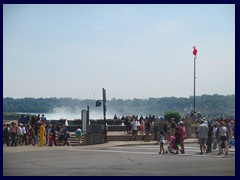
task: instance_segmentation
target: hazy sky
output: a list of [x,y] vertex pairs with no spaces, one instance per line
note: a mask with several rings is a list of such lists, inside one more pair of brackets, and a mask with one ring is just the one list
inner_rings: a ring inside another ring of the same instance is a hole
[[69,5],[3,5],[3,96],[16,98],[33,97],[68,97],[86,99],[98,99],[102,97],[102,88],[106,89],[108,99],[114,98],[131,99],[135,98],[166,97],[172,96],[179,97],[188,97],[193,95],[193,87],[194,59],[192,46],[196,44],[198,51],[196,66],[196,95],[209,94],[217,94],[224,95],[235,94],[235,5],[164,5],[160,4],[156,5]]

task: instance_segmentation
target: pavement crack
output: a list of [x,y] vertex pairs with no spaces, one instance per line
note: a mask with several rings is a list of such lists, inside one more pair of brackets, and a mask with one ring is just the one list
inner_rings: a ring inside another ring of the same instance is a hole
[[29,163],[31,164],[42,167],[51,167],[53,166],[44,165],[46,164],[43,165],[32,162]]
[[143,164],[136,160],[135,160],[128,158],[126,159],[128,160],[142,166]]

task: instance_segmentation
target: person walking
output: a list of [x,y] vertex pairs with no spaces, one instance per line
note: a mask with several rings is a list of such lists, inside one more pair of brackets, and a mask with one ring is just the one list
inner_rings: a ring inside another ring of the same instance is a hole
[[137,126],[137,119],[134,115],[132,123],[132,140],[136,141],[137,139],[137,135],[138,131]]
[[168,127],[167,120],[165,120],[164,123],[163,128],[165,139],[169,139],[168,132]]
[[180,129],[181,128],[177,127],[175,129],[175,140],[176,150],[175,154],[178,154],[180,150],[181,153],[180,147],[179,149],[180,146],[182,134]]
[[208,136],[208,131],[209,129],[207,124],[205,122],[204,124],[204,119],[201,119],[200,121],[200,125],[197,130],[198,136],[198,143],[200,146],[200,153],[202,156],[204,150],[205,152],[207,147],[206,145]]
[[186,134],[186,129],[184,125],[183,121],[181,121],[178,123],[180,128],[181,134],[180,144],[181,148],[181,154],[185,154],[184,141],[187,137]]

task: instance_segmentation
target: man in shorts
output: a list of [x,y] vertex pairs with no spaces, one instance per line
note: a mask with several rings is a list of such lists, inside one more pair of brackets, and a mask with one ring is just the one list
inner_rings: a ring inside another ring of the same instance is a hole
[[205,122],[204,119],[201,119],[200,121],[200,125],[197,130],[198,136],[198,143],[200,146],[200,152],[201,150],[200,154],[203,154],[203,150],[206,151],[207,147],[206,145],[208,137],[208,131],[209,129],[207,124],[205,123],[203,122]]
[[137,139],[137,131],[138,133],[137,124],[137,119],[134,115],[132,123],[132,140],[136,141]]

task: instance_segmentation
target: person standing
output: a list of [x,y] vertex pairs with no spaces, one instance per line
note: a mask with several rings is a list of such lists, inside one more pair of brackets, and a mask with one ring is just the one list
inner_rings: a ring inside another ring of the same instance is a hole
[[26,145],[27,145],[27,134],[26,125],[24,124],[22,128],[23,137],[22,138],[22,143]]
[[35,135],[34,141],[34,145],[37,146],[39,145],[39,134],[40,128],[39,124],[35,124],[34,129],[34,133],[35,131],[34,135]]
[[150,142],[150,135],[151,123],[149,119],[146,119],[146,125],[145,136],[144,137],[146,143],[146,141]]
[[70,135],[70,134],[66,126],[63,127],[64,143],[63,146],[68,145],[66,146],[70,146],[71,145],[68,139]]
[[181,154],[185,154],[184,141],[187,137],[186,134],[186,129],[184,125],[183,121],[181,121],[177,124],[179,124],[181,133],[180,145],[181,147]]
[[145,120],[143,120],[145,119],[141,120],[140,130],[140,134],[143,135],[144,133]]
[[230,141],[233,137],[233,121],[231,121],[227,124],[226,128],[227,126],[228,136],[228,140],[229,148],[231,148],[231,144],[229,143],[229,139]]
[[219,133],[218,137],[219,141],[218,147],[219,145],[219,151],[218,155],[221,155],[222,151],[222,143],[224,143],[225,149],[224,147],[225,151],[225,155],[228,155],[228,148],[227,141],[228,143],[227,132],[227,126],[226,128],[224,121],[223,123],[222,121],[221,126],[219,129]]
[[200,121],[200,125],[197,130],[198,136],[198,143],[200,146],[200,152],[201,150],[200,154],[203,154],[203,149],[205,152],[207,147],[206,145],[208,137],[208,131],[209,129],[207,124],[205,122],[204,124],[204,119],[201,119]]
[[181,131],[179,127],[176,127],[175,130],[175,140],[176,150],[175,154],[176,154],[180,153],[178,152],[181,151],[179,147],[180,147],[181,139],[182,135]]
[[210,121],[208,121],[208,128],[209,128],[208,132],[207,147],[207,153],[211,153],[212,151],[212,145],[213,133],[213,129],[212,122]]
[[56,138],[56,134],[55,127],[56,126],[52,125],[50,130],[49,137],[49,146],[52,146],[52,141],[53,141],[55,146],[57,146]]
[[165,139],[169,139],[168,132],[168,127],[167,120],[164,121],[163,129],[165,137]]
[[23,124],[21,122],[18,127],[17,133],[18,139],[18,144],[22,146],[22,142],[23,134],[22,128]]
[[6,127],[5,127],[3,132],[4,140],[3,145],[5,142],[8,147],[10,144],[10,139],[11,135],[10,128],[10,124],[7,124]]
[[134,115],[132,123],[132,140],[136,141],[137,137],[138,130],[137,127],[137,119]]
[[217,131],[218,129],[217,124],[214,124],[213,129],[213,150],[216,150],[217,148],[218,140]]
[[17,145],[16,140],[17,130],[17,126],[15,122],[11,122],[13,123],[10,125],[12,125],[10,129],[11,135],[11,146],[15,146],[16,148]]
[[31,126],[29,126],[28,131],[29,136],[28,141],[29,146],[31,144],[33,147],[35,144],[35,131],[33,127]]
[[78,126],[75,132],[76,137],[78,142],[78,145],[80,145],[82,141],[82,131],[80,127],[81,126]]
[[159,142],[160,144],[160,149],[159,154],[165,154],[164,147],[165,139],[164,135],[164,131],[162,129],[160,132]]
[[170,136],[169,137],[174,134],[175,130],[175,129],[177,126],[176,121],[175,123],[175,118],[171,118],[170,129]]

